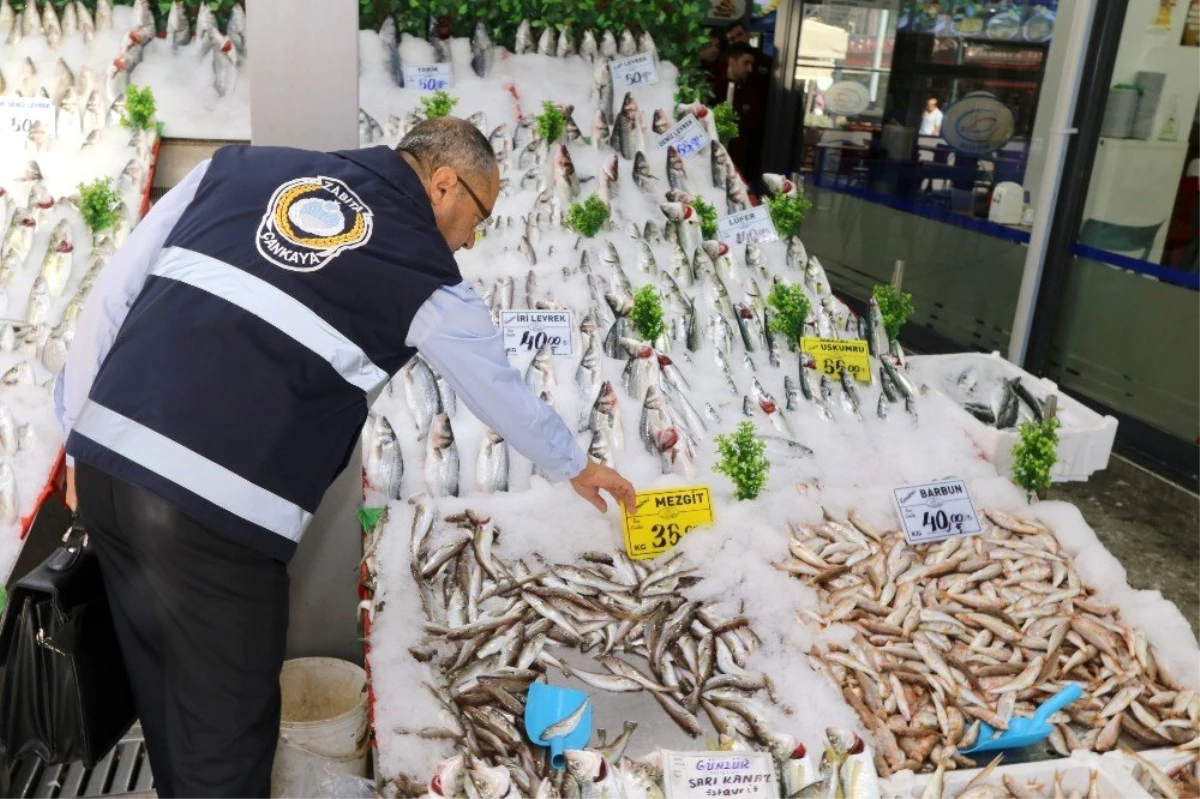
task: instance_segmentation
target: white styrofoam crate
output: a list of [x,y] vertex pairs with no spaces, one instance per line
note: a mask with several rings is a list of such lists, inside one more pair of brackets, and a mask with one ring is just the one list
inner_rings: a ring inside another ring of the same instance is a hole
[[[1183,752],[1173,747],[1139,751],[1139,755],[1164,772],[1169,772],[1174,768],[1187,763],[1194,763],[1197,758],[1197,752]],[[1121,751],[1114,751],[1102,756],[1109,770],[1124,769],[1131,779],[1152,796],[1161,796],[1158,792],[1145,787],[1142,780],[1143,767],[1137,760]]]
[[944,355],[911,356],[907,359],[908,369],[918,386],[925,386],[946,396],[956,408],[960,422],[1001,474],[1010,474],[1013,462],[1012,450],[1019,440],[1017,429],[999,430],[980,421],[963,409],[954,391],[949,389],[968,367],[975,367],[982,373],[1011,378],[1020,377],[1022,385],[1043,402],[1051,394],[1057,395],[1059,427],[1058,461],[1051,471],[1052,481],[1059,482],[1087,480],[1091,474],[1107,467],[1118,425],[1116,418],[1101,415],[1061,392],[1053,381],[1033,376],[994,353],[959,353]]
[[[1127,770],[1114,764],[1110,765],[1100,756],[1094,753],[1079,751],[1066,758],[997,766],[986,782],[1002,788],[1005,776],[1025,790],[1032,779],[1042,787],[1035,795],[1049,799],[1054,796],[1054,779],[1056,771],[1060,773],[1063,792],[1067,795],[1086,795],[1092,771],[1097,771],[1097,796],[1101,799],[1145,799],[1150,795],[1138,785]],[[929,773],[914,774],[910,771],[902,771],[881,782],[882,796],[886,799],[919,799],[933,775]],[[964,792],[966,786],[982,769],[945,771],[942,797],[955,797]]]

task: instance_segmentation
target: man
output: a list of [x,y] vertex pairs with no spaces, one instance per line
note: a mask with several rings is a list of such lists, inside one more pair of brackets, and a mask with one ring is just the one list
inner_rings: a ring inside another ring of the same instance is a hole
[[725,52],[723,70],[719,69],[713,85],[718,102],[728,100],[738,115],[739,135],[727,144],[727,150],[743,178],[752,185],[759,179],[763,135],[765,127],[767,93],[769,67],[759,68],[759,52],[743,41],[731,44]]
[[347,463],[375,393],[418,351],[437,369],[473,413],[555,480],[563,480],[603,512],[602,488],[632,510],[635,489],[615,471],[589,461],[560,417],[529,392],[509,364],[487,309],[459,275],[453,251],[472,246],[499,193],[499,173],[489,142],[467,121],[445,118],[420,123],[394,151],[385,147],[326,154],[279,148],[226,147],[198,167],[159,202],[103,271],[81,316],[73,347],[55,391],[83,521],[95,544],[160,796],[268,796],[280,715],[279,679],[288,620],[288,562],[323,493]]
[[943,113],[938,106],[938,99],[932,96],[927,99],[922,117],[919,133],[922,136],[940,136],[943,117]]
[[725,42],[730,46],[740,44],[749,45],[750,41],[750,36],[744,23],[740,22],[735,22],[726,29],[725,34]]

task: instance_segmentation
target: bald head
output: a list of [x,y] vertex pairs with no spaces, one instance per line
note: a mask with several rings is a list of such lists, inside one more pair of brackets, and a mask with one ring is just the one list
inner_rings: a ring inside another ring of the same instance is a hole
[[408,132],[395,149],[399,152],[407,152],[416,159],[431,172],[441,167],[449,167],[469,180],[474,178],[486,183],[498,169],[495,154],[486,137],[472,124],[460,118],[445,116],[420,122]]

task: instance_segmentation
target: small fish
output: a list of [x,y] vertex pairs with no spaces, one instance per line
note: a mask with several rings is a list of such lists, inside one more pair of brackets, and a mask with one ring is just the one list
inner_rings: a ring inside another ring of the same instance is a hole
[[598,45],[593,32],[590,28],[585,30],[582,37],[578,52],[583,59],[589,63],[593,63],[599,52]]
[[560,721],[547,727],[541,737],[541,741],[549,741],[554,738],[568,735],[578,727],[590,706],[591,698],[587,697],[575,711]]
[[537,53],[544,56],[555,56],[557,52],[557,33],[554,27],[548,25],[543,31],[538,41],[537,49]]
[[513,52],[518,55],[530,53],[534,51],[534,44],[532,35],[530,22],[526,19],[520,22],[515,35]]
[[445,413],[438,413],[431,422],[425,458],[424,473],[427,488],[432,496],[457,496],[459,489],[459,458],[449,418]]
[[651,172],[647,161],[643,153],[639,150],[634,154],[633,175],[634,181],[638,188],[644,191],[653,191],[657,179]]
[[442,401],[434,373],[424,359],[418,356],[413,359],[405,370],[403,380],[408,406],[418,432],[418,440],[425,440],[431,424],[436,415],[443,412]]
[[637,43],[632,33],[626,27],[622,32],[620,41],[618,47],[618,54],[622,57],[629,57],[637,55]]
[[475,26],[471,41],[471,62],[473,71],[481,78],[485,78],[490,74],[494,58],[494,49],[486,26],[482,21],[478,21]]
[[218,95],[222,97],[227,96],[236,83],[238,63],[238,52],[231,38],[225,37],[214,49],[212,60],[213,80],[213,86]]
[[555,54],[559,58],[566,58],[575,54],[575,48],[573,34],[569,24],[561,27]]
[[[400,57],[395,23],[393,17],[389,15],[383,21],[379,29],[380,42],[384,50],[384,67],[394,84],[399,87],[404,87],[402,62]],[[399,139],[401,134],[397,134],[391,138]]]
[[686,170],[682,158],[672,145],[667,148],[667,175],[670,186],[674,189],[681,191],[688,191],[688,182]]
[[363,467],[367,483],[389,500],[402,498],[403,461],[398,440],[388,420],[384,416],[379,416],[370,434],[364,454]]
[[172,50],[176,50],[180,47],[187,45],[190,41],[191,35],[187,13],[182,0],[174,0],[168,14],[166,36]]
[[606,30],[602,35],[601,41],[599,47],[600,54],[606,59],[612,59],[618,56],[618,47],[617,42],[611,31]]
[[382,128],[376,120],[364,110],[360,108],[358,116],[358,127],[360,144],[367,145],[373,144],[383,139],[383,132]]
[[505,492],[509,490],[509,456],[508,445],[500,435],[488,427],[484,432],[476,464],[476,489],[486,493]]

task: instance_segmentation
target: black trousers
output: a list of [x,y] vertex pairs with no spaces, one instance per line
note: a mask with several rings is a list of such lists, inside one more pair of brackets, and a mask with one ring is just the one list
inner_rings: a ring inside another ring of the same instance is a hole
[[271,773],[280,723],[280,676],[287,632],[289,579],[285,565],[200,525],[160,497],[81,463],[75,470],[80,515],[93,540],[114,617],[118,640],[129,674],[159,797],[269,797]]

